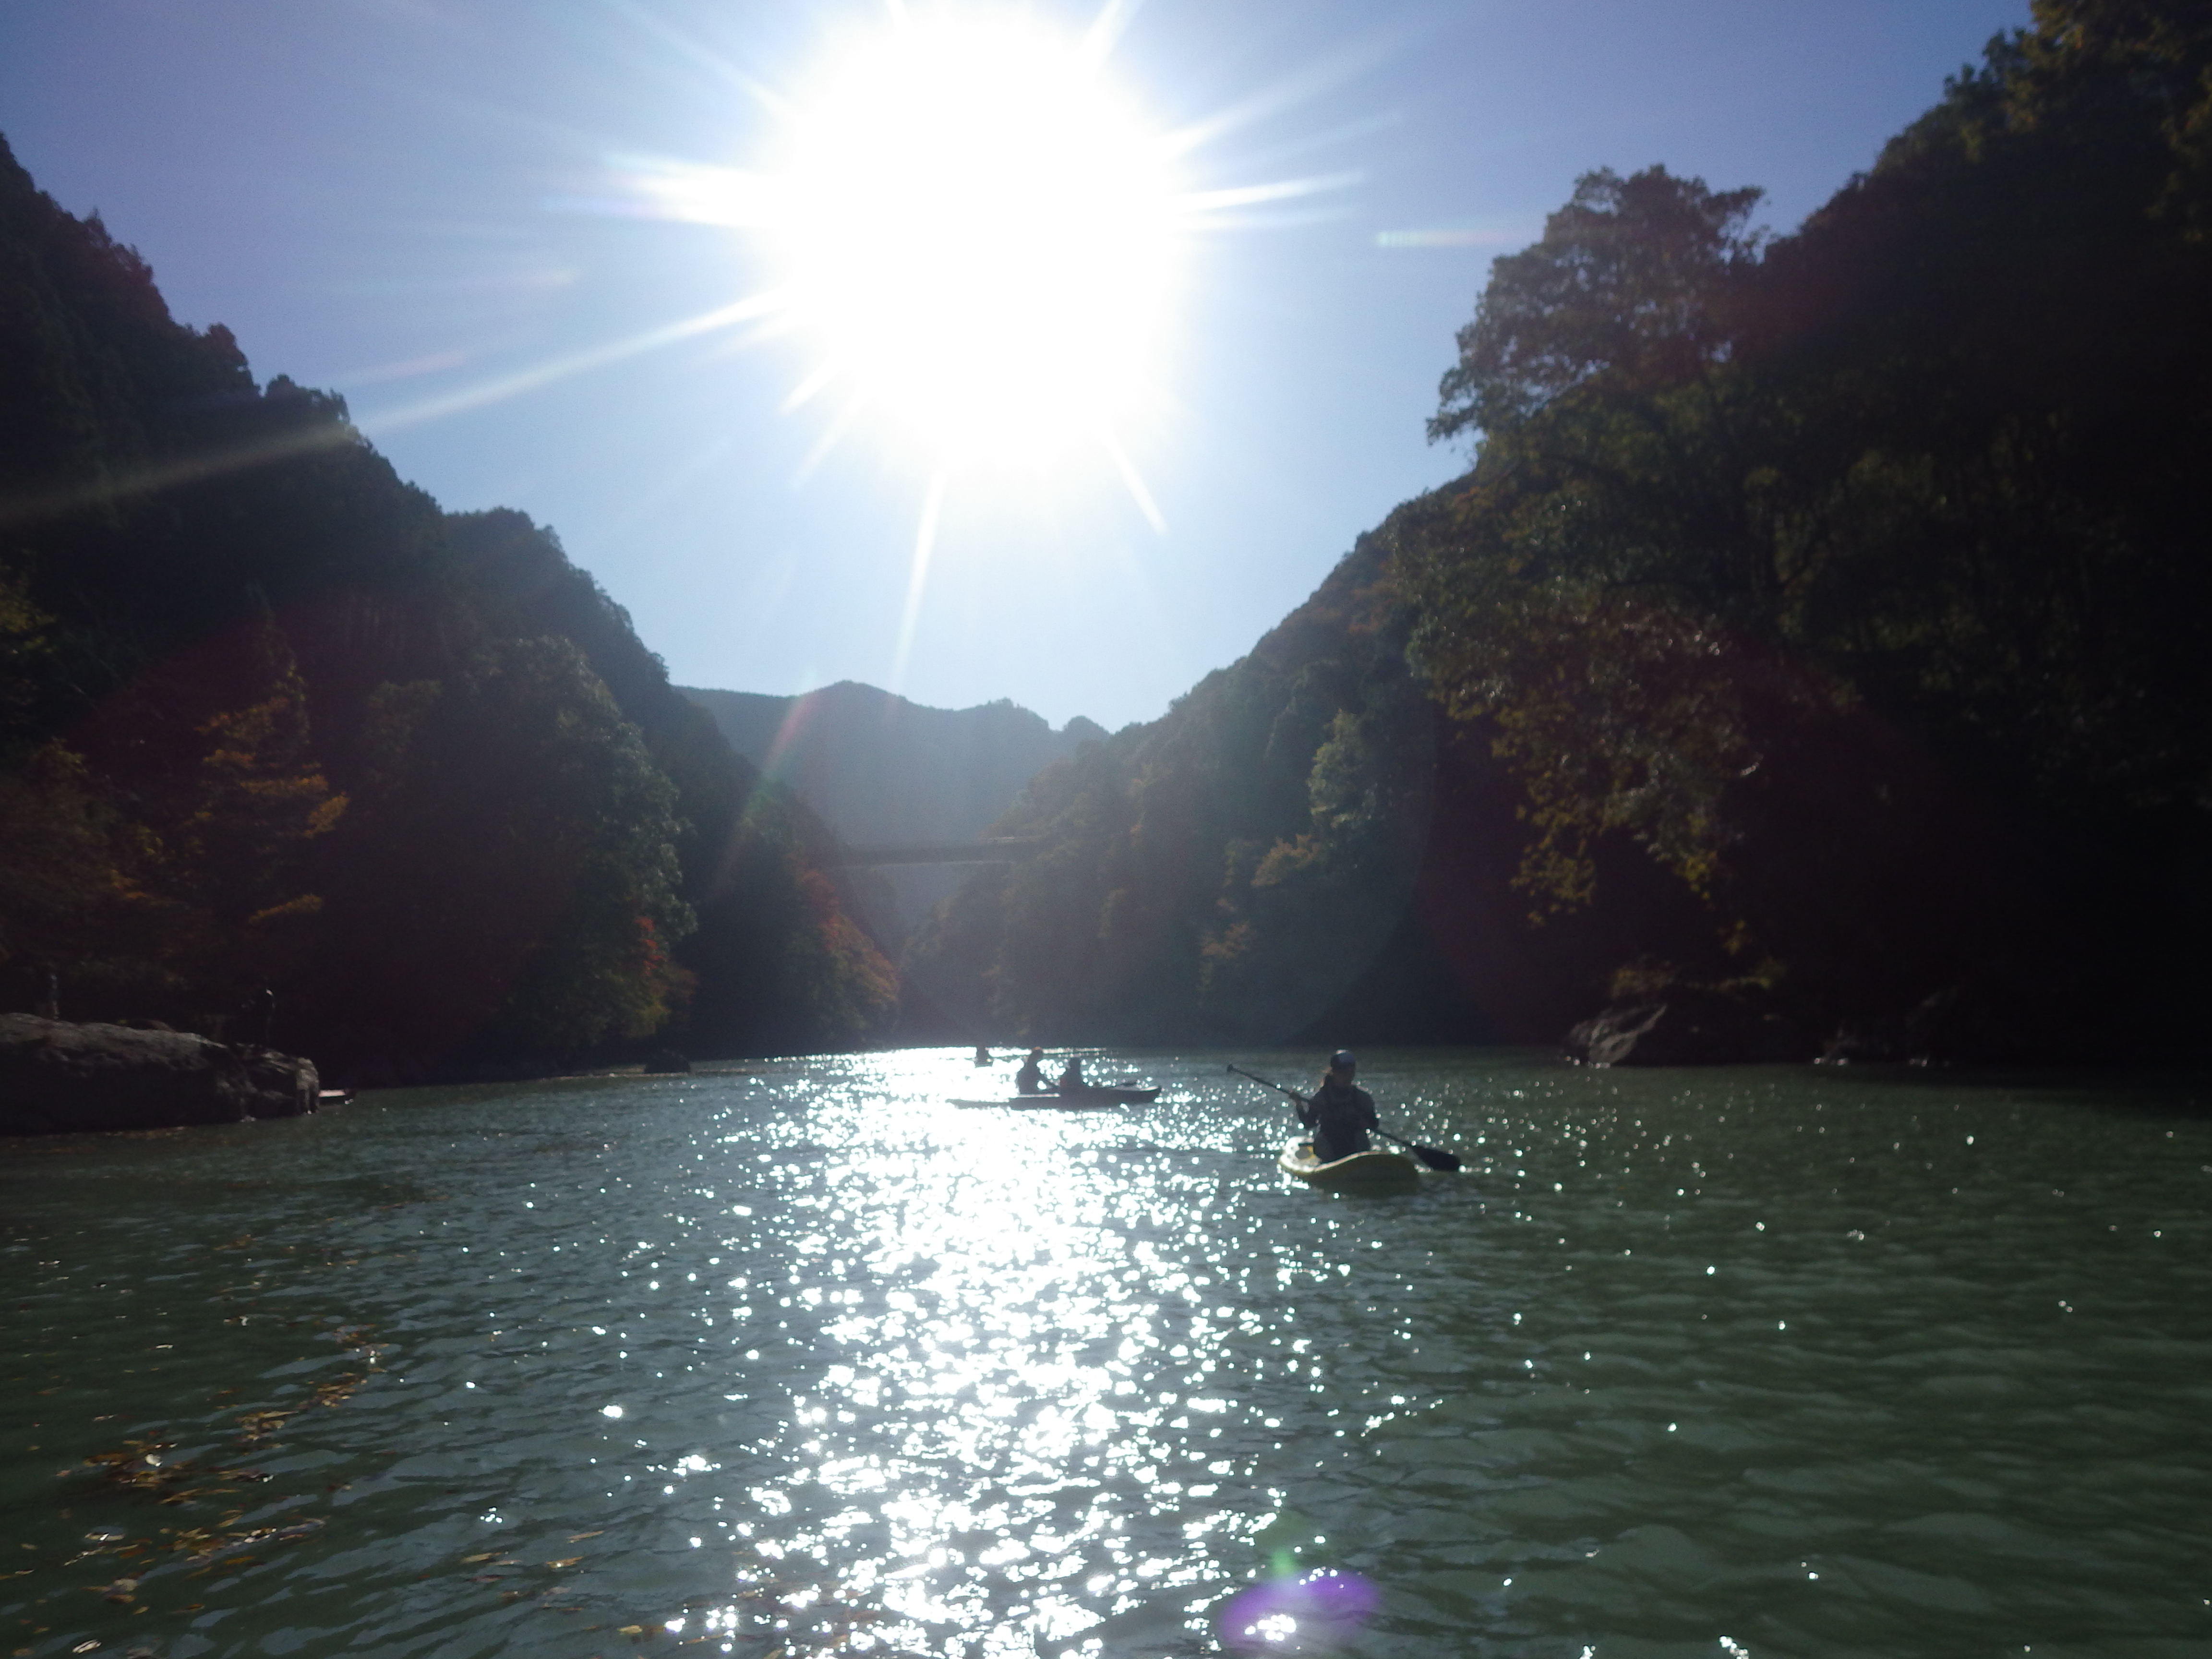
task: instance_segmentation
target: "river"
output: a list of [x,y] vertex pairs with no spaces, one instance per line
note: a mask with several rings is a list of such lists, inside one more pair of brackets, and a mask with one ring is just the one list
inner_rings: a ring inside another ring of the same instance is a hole
[[2203,1659],[2212,1643],[2212,1098],[2204,1079],[2031,1082],[1805,1068],[1589,1073],[1525,1054],[1407,1052],[1364,1057],[1386,1125],[1466,1159],[1404,1196],[1323,1195],[1274,1170],[1290,1114],[1222,1063],[1306,1082],[1315,1055],[1116,1055],[1090,1068],[1165,1085],[1156,1106],[1073,1115],[953,1109],[1007,1085],[945,1050],[772,1061],[676,1077],[379,1093],[316,1119],[0,1148],[0,1654],[605,1656],[641,1651],[1133,1659],[1234,1651],[1602,1659],[2021,1655]]

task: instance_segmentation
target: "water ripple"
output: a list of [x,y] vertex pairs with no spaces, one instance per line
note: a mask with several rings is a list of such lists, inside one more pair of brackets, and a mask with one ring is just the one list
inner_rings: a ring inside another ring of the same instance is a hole
[[1070,1115],[952,1110],[977,1082],[958,1055],[915,1052],[774,1063],[680,1078],[387,1094],[327,1119],[125,1139],[0,1144],[7,1389],[0,1409],[0,1632],[39,1659],[96,1643],[157,1654],[605,1655],[637,1642],[742,1655],[1175,1656],[1219,1650],[1573,1656],[2202,1653],[2212,1644],[2212,1468],[2201,1431],[2212,1390],[2212,1133],[2199,1081],[2124,1091],[1780,1071],[1589,1074],[1511,1054],[1370,1056],[1368,1080],[1401,1131],[1459,1151],[1468,1170],[1388,1200],[1316,1195],[1273,1171],[1288,1117],[1200,1058],[1126,1056],[1169,1088],[1154,1109]]

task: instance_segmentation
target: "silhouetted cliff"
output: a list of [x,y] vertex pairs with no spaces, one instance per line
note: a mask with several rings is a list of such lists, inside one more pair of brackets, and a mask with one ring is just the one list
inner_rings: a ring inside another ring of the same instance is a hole
[[1498,260],[1443,380],[1431,436],[1474,444],[1466,477],[1391,514],[1294,616],[1155,723],[1129,729],[1039,777],[998,830],[1043,840],[1041,856],[963,887],[908,951],[909,989],[981,1031],[1048,1040],[1557,1039],[1605,1002],[1697,1008],[1699,1038],[1662,1030],[1654,1050],[1814,1053],[2041,1059],[2203,1048],[2212,905],[2212,571],[2203,532],[2212,506],[2212,31],[2199,4],[2037,0],[2034,28],[1998,39],[1880,159],[1788,237],[1750,229],[1757,194],[1651,170],[1588,174],[1532,247]]
[[714,1052],[845,1042],[881,1025],[893,1008],[890,969],[838,900],[827,831],[730,751],[707,717],[676,693],[622,612],[544,529],[514,512],[449,515],[403,481],[349,424],[342,400],[278,378],[258,384],[229,332],[173,322],[145,264],[98,223],[62,211],[0,147],[0,1006],[60,1007],[70,1018],[147,1018],[307,1053],[342,1079],[533,1068],[658,1037]]

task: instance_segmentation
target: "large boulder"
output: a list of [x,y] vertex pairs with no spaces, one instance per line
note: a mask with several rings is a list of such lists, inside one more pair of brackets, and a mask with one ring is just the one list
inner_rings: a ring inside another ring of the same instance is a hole
[[2156,1005],[2146,1000],[2132,1010],[2112,1011],[2106,987],[1994,973],[1937,991],[1907,1012],[1844,1020],[1827,1041],[1820,1059],[1823,1064],[1881,1063],[2001,1065],[2107,1064],[2134,1054],[2179,1056],[2202,1050],[2201,1017],[2192,1030],[2185,1018],[2161,1030]]
[[1729,991],[1679,983],[1644,998],[1617,1003],[1572,1028],[1563,1046],[1567,1059],[1594,1066],[1709,1065],[1796,1060],[1809,1058],[1812,1047],[1792,1023],[1778,1012]]
[[255,1046],[227,1044],[189,1033],[58,1021],[26,1014],[0,1014],[0,1134],[28,1134],[162,1127],[301,1115],[314,1111],[320,1080],[313,1062]]
[[1908,1014],[1844,1019],[1824,1046],[1817,1063],[1832,1065],[1859,1063],[1925,1063],[1946,1055],[1946,1037],[1955,1023],[1953,1017],[1960,1001],[1960,991],[1954,986],[1931,994]]

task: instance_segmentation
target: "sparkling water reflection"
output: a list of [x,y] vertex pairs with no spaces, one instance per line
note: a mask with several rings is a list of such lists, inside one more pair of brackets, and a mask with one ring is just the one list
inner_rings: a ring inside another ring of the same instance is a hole
[[324,1119],[134,1139],[0,1144],[5,1390],[0,1451],[0,1650],[219,1654],[612,1655],[638,1643],[741,1655],[1165,1656],[1232,1650],[1406,1655],[2203,1654],[2212,1644],[2212,1465],[2201,1425],[2212,1396],[2212,1127],[2189,1084],[2119,1093],[1795,1071],[1595,1075],[1498,1054],[1370,1056],[1366,1079],[1401,1132],[1458,1151],[1469,1167],[1398,1198],[1327,1197],[1273,1170],[1288,1116],[1211,1060],[1128,1057],[1168,1088],[1157,1107],[1070,1115],[949,1109],[978,1085],[963,1054],[912,1052],[781,1063],[682,1078],[383,1095]]

